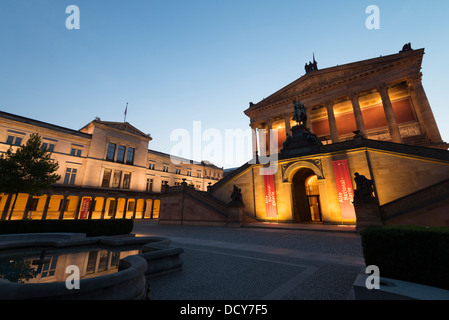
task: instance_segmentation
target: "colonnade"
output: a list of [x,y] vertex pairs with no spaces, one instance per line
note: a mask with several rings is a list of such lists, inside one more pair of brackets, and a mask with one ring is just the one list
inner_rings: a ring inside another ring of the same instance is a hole
[[[357,129],[362,136],[366,137],[367,133],[360,103],[360,96],[367,92],[371,93],[376,92],[380,95],[391,141],[397,143],[402,143],[403,140],[390,97],[389,88],[394,84],[382,83],[377,86],[351,92],[346,96],[346,100],[351,102],[355,121]],[[427,97],[422,84],[422,76],[420,73],[408,77],[405,81],[421,129],[433,143],[441,143],[442,139]],[[266,139],[266,135],[273,129],[273,122],[279,119],[284,120],[286,133],[291,134],[291,120],[293,116],[293,109],[292,111],[276,117],[271,117],[262,122],[255,123],[251,123],[251,127],[253,131],[253,152],[254,154],[260,150],[270,150],[270,139]],[[334,106],[337,99],[341,102],[341,97],[335,97],[335,99],[326,99],[326,101],[307,106],[309,114],[307,128],[312,129],[310,112],[315,106],[320,106],[326,108],[332,144],[340,142],[340,137],[338,131],[336,117],[334,111]],[[259,138],[259,146],[257,146],[257,135]]]
[[120,218],[135,219],[149,219],[158,218],[160,205],[160,195],[144,193],[125,195],[127,194],[110,193],[112,194],[99,193],[53,192],[55,193],[46,193],[38,197],[26,194],[21,194],[17,195],[17,202],[14,194],[2,195],[7,199],[2,202],[1,213],[1,220],[40,219],[38,220],[91,219],[116,219]]

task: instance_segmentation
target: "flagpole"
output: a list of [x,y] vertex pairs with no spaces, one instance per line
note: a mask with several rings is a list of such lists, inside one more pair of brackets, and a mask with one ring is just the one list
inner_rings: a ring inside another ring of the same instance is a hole
[[126,122],[127,113],[128,107],[128,102],[126,105],[124,117],[124,122]]

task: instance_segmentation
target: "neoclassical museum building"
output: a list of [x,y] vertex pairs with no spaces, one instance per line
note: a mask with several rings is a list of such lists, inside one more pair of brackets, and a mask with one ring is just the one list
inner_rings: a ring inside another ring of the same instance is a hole
[[38,219],[102,219],[121,218],[140,219],[159,218],[160,196],[165,187],[179,185],[184,182],[199,191],[203,191],[223,177],[223,169],[205,161],[200,163],[185,159],[177,158],[179,164],[173,164],[171,155],[149,149],[149,144],[152,139],[150,135],[142,132],[128,123],[104,121],[97,118],[79,130],[75,130],[0,111],[0,152],[4,154],[12,145],[13,151],[25,143],[32,133],[36,133],[42,138],[42,147],[51,151],[51,159],[59,164],[58,172],[62,179],[48,190],[43,190],[39,197],[20,193],[12,211],[15,195],[9,194],[0,194],[0,211],[2,220]]
[[[162,196],[160,223],[205,224],[224,225],[230,221],[232,202],[240,196],[241,202],[240,221],[288,222],[347,225],[396,224],[413,224],[435,226],[449,226],[449,147],[442,139],[422,83],[422,64],[425,49],[413,49],[409,43],[397,53],[320,70],[316,61],[306,66],[304,75],[256,104],[252,103],[244,112],[248,117],[253,133],[253,159],[226,176],[209,189],[208,196],[222,203],[221,210],[213,210],[212,206],[198,206],[196,210],[186,211],[185,201],[179,196],[183,191],[174,189]],[[294,106],[299,103],[304,107],[304,124],[294,120]],[[233,223],[237,219],[234,212]]]

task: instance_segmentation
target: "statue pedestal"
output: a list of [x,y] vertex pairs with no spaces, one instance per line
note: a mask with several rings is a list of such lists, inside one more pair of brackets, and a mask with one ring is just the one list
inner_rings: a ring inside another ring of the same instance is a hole
[[317,137],[317,136],[312,133],[303,125],[298,125],[291,128],[292,136],[287,136],[287,138],[283,145],[283,149],[282,149],[280,154],[281,158],[285,158],[295,156],[312,153],[316,153],[320,152],[320,148],[322,144]]
[[377,201],[355,201],[354,206],[356,214],[357,222],[356,228],[357,232],[358,232],[370,226],[382,226],[383,224],[380,215],[379,205],[378,205]]
[[234,205],[231,203],[228,210],[228,217],[227,226],[230,227],[240,227],[244,225],[244,205],[240,204],[236,204]]

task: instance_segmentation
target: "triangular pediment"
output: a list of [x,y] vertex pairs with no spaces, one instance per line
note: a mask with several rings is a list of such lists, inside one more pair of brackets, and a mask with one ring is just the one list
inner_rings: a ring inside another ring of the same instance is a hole
[[92,125],[98,124],[117,130],[128,133],[134,135],[152,140],[151,136],[148,134],[146,134],[141,131],[127,122],[113,122],[107,121],[95,120],[93,121],[82,129],[80,131],[92,124],[94,124]]
[[263,100],[256,104],[251,104],[249,109],[244,112],[249,116],[254,111],[286,100],[299,98],[302,99],[312,95],[319,95],[327,90],[333,90],[337,87],[351,87],[351,85],[369,77],[378,77],[388,72],[395,72],[395,69],[406,70],[406,72],[420,72],[424,50],[420,49],[409,52],[396,54],[342,65],[309,72]]

